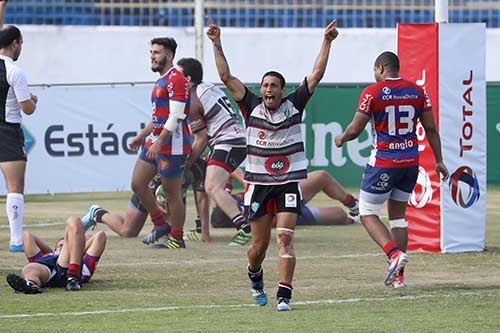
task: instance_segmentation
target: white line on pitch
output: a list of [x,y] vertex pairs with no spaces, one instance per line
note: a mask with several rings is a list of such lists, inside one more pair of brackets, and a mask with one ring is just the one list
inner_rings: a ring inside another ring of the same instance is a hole
[[[44,227],[48,227],[61,225],[65,225],[67,223],[61,222],[57,222],[53,223],[46,223],[34,224],[24,225],[25,228],[31,228]],[[6,229],[11,227],[8,225],[0,225],[0,229]]]
[[[47,317],[58,316],[80,316],[105,314],[128,313],[149,312],[170,311],[185,310],[210,309],[256,307],[256,304],[229,304],[227,305],[205,305],[183,306],[174,306],[151,308],[136,308],[126,309],[104,310],[77,312],[45,313],[19,314],[0,314],[0,319],[19,318]],[[462,293],[456,293],[441,295],[411,295],[391,297],[369,298],[334,299],[327,300],[305,301],[294,302],[292,305],[314,305],[337,304],[362,302],[399,301],[426,299],[441,299],[452,298],[475,297],[480,297],[480,292],[464,292]]]
[[[168,265],[174,265],[191,266],[211,264],[219,264],[231,262],[245,262],[249,259],[243,256],[239,258],[215,259],[200,260],[198,259],[189,259],[189,261],[155,261],[153,262],[149,261],[133,262],[111,263],[102,263],[98,264],[98,267],[126,267],[130,266],[134,267]],[[350,254],[331,256],[303,256],[297,257],[297,260],[314,260],[337,259],[343,259],[367,257],[373,257],[382,256],[385,254],[381,252],[381,253]],[[21,270],[23,266],[14,266],[12,267],[3,267],[2,270]],[[266,260],[276,260],[278,257],[267,257]]]

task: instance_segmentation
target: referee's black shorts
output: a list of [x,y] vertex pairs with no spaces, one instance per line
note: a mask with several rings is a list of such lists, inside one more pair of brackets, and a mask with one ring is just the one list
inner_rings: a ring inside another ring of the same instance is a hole
[[24,145],[25,141],[22,129],[19,124],[12,124],[0,123],[0,162],[21,161],[26,161],[27,159],[25,150]]

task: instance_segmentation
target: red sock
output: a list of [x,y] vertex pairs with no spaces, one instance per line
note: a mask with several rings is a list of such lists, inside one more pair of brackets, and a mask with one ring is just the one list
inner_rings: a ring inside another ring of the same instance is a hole
[[68,277],[74,277],[79,278],[80,276],[80,264],[70,263],[68,268],[67,273]]
[[164,228],[166,227],[166,223],[163,215],[160,210],[158,210],[150,214],[152,222],[153,223],[155,228]]
[[343,205],[349,208],[353,207],[355,204],[355,199],[352,195],[348,193],[346,197],[342,202]]
[[392,259],[392,257],[400,252],[402,252],[401,251],[395,243],[396,242],[390,241],[383,247],[384,254],[385,253],[389,259]]
[[170,232],[170,236],[173,238],[178,241],[182,241],[183,239],[183,228],[172,228]]

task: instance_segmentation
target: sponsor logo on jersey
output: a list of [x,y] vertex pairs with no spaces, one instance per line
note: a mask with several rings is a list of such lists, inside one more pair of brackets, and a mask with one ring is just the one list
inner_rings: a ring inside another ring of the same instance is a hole
[[362,101],[359,106],[359,110],[363,111],[367,111],[367,109],[370,103],[373,98],[374,97],[370,94],[365,94]]
[[268,159],[265,163],[265,168],[267,172],[272,175],[281,175],[285,173],[289,170],[290,164],[290,163],[289,159],[285,156],[276,156]]
[[449,183],[450,189],[451,194],[453,202],[458,206],[462,208],[468,208],[472,206],[478,200],[480,196],[479,184],[477,176],[471,168],[467,166],[461,166],[451,175]]

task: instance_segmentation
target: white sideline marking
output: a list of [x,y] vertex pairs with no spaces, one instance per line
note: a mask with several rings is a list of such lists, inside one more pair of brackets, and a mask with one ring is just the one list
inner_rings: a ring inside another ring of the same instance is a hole
[[[43,227],[47,227],[60,225],[64,225],[67,223],[60,222],[57,222],[53,223],[46,223],[34,224],[24,225],[24,227],[30,228]],[[11,227],[8,225],[0,225],[0,229],[6,229]]]
[[[99,263],[97,267],[127,267],[131,266],[134,267],[166,265],[175,265],[190,266],[212,264],[221,264],[231,262],[247,262],[248,260],[245,256],[240,258],[216,259],[199,260],[191,259],[185,262],[181,261],[155,261],[153,262],[149,261],[133,262],[103,263]],[[309,256],[297,257],[297,260],[314,260],[337,259],[343,259],[367,257],[385,256],[385,253],[367,253],[363,254],[351,254],[332,256]],[[25,266],[14,266],[12,267],[1,267],[5,270],[20,270]],[[268,260],[277,260],[277,257],[267,257]]]
[[[206,309],[235,308],[252,307],[256,307],[259,305],[253,304],[229,304],[227,305],[205,305],[183,306],[174,306],[151,308],[136,308],[126,309],[104,310],[77,312],[63,312],[22,314],[0,315],[0,319],[17,318],[50,317],[55,316],[80,316],[105,314],[126,313],[151,312],[185,310]],[[480,292],[465,292],[461,293],[455,293],[443,295],[411,295],[391,297],[369,298],[334,299],[327,300],[305,301],[293,302],[292,305],[312,305],[335,304],[380,301],[400,301],[424,299],[442,299],[451,298],[474,297],[480,296]]]

